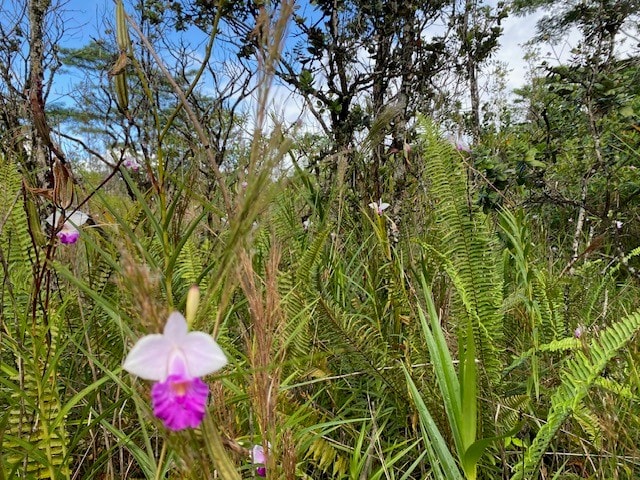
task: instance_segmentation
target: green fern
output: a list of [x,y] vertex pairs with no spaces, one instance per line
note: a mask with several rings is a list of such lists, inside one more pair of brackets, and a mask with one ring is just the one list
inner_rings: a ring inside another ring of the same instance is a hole
[[24,262],[30,260],[33,253],[31,238],[29,233],[27,216],[24,206],[22,191],[22,178],[15,164],[0,156],[0,247],[6,261],[10,264],[16,262]]
[[[4,460],[13,478],[65,478],[69,476],[68,468],[66,424],[63,418],[59,418],[61,406],[58,390],[57,363],[59,352],[58,345],[60,317],[50,307],[46,320],[42,314],[30,315],[34,285],[33,266],[35,256],[29,231],[29,223],[24,206],[21,177],[15,165],[0,157],[0,220],[0,255],[6,280],[2,285],[2,302],[0,315],[5,321],[5,333],[0,337],[2,360],[10,374],[7,384],[11,386],[9,400],[7,423],[2,442],[2,449],[7,453]],[[36,220],[34,228],[42,228]],[[12,370],[11,363],[18,367]]]
[[437,200],[435,208],[441,233],[441,242],[436,248],[441,254],[440,258],[445,260],[444,267],[451,278],[464,308],[462,315],[466,317],[461,325],[470,320],[473,328],[477,354],[481,360],[490,381],[497,379],[501,370],[501,352],[503,348],[502,316],[500,308],[502,301],[502,285],[498,269],[499,261],[495,249],[495,243],[485,217],[473,204],[468,191],[469,187],[467,173],[462,163],[460,155],[455,149],[440,138],[434,126],[423,119],[422,150],[432,194]]
[[577,409],[573,412],[573,416],[594,446],[599,449],[602,447],[602,430],[597,416],[588,408],[584,405],[580,404]]
[[[8,424],[5,431],[3,448],[10,452],[6,459],[7,465],[17,478],[31,478],[46,479],[69,478],[67,451],[68,440],[63,420],[59,418],[61,406],[54,368],[50,368],[37,356],[34,361],[21,361],[23,374],[17,373],[10,378],[16,387],[11,396],[12,406],[9,412]],[[51,339],[58,338],[56,333]],[[24,447],[30,445],[29,449]]]
[[551,407],[545,424],[541,427],[531,445],[525,452],[523,461],[517,465],[512,480],[529,479],[536,478],[539,465],[550,443],[565,420],[575,412],[579,411],[583,400],[591,387],[597,383],[608,364],[620,350],[626,346],[640,329],[640,313],[636,312],[621,320],[611,325],[601,332],[599,338],[594,338],[590,344],[586,354],[577,350],[564,367],[562,377],[562,384],[558,387],[551,400]]
[[196,245],[192,238],[188,238],[184,243],[180,251],[175,264],[173,272],[173,294],[179,297],[185,295],[191,285],[198,284],[202,290],[206,290],[208,284],[207,277],[201,278],[204,267],[203,255],[200,249]]

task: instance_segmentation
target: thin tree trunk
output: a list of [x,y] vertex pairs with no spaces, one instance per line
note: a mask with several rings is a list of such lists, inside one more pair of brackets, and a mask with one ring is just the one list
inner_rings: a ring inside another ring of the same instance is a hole
[[57,146],[51,141],[50,128],[46,120],[45,109],[45,101],[43,92],[44,70],[44,30],[46,14],[51,5],[51,0],[29,0],[30,45],[29,60],[30,65],[29,82],[29,102],[33,125],[35,129],[35,145],[33,145],[33,151],[37,158],[38,163],[45,163],[36,167],[50,168],[46,156],[39,147],[41,145],[50,150],[63,164],[65,159],[63,154]]

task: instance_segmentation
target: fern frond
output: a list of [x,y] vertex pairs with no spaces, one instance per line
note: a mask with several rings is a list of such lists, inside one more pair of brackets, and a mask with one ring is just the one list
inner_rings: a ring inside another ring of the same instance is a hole
[[534,269],[534,278],[532,282],[533,295],[535,308],[541,329],[541,336],[543,341],[550,342],[553,340],[560,339],[566,336],[566,327],[562,313],[561,294],[557,289],[552,286],[543,272]]
[[369,379],[378,379],[392,391],[397,397],[404,398],[402,384],[400,376],[392,377],[383,371],[385,364],[380,361],[388,362],[391,352],[388,344],[379,330],[370,322],[361,316],[343,313],[336,305],[331,305],[327,299],[321,298],[318,302],[316,322],[315,326],[317,341],[323,343],[328,347],[337,362],[340,371],[350,373],[355,371],[367,373]]
[[282,333],[283,338],[282,340],[290,354],[290,358],[303,358],[308,356],[310,352],[311,342],[311,336],[308,328],[310,320],[313,315],[314,303],[309,303],[304,289],[300,284],[294,283],[289,275],[279,275],[278,280],[278,285],[282,306],[286,315],[287,320]]
[[562,339],[556,340],[531,348],[519,356],[512,362],[510,366],[505,369],[505,373],[508,373],[532,357],[540,353],[545,352],[552,353],[559,352],[574,351],[582,348],[582,343],[578,338],[572,337],[567,337]]
[[629,401],[633,401],[638,400],[636,396],[632,391],[629,385],[624,385],[618,382],[613,379],[606,377],[600,377],[595,381],[595,385],[604,390],[606,390],[624,399]]
[[497,418],[500,424],[507,430],[513,429],[522,419],[522,413],[530,408],[531,398],[527,395],[512,395],[512,396],[501,398],[497,410]]
[[602,330],[600,338],[594,338],[590,344],[587,353],[578,350],[563,368],[562,382],[552,397],[550,410],[546,422],[541,428],[530,446],[525,453],[523,462],[518,464],[512,480],[530,479],[536,478],[539,464],[546,451],[549,444],[556,434],[563,423],[570,415],[579,410],[581,403],[587,394],[590,388],[594,386],[609,363],[618,352],[627,345],[640,329],[640,312],[636,312]]
[[597,448],[601,448],[602,442],[602,429],[600,425],[598,417],[589,409],[582,404],[573,412],[573,416],[576,420],[582,429],[587,435],[591,443]]
[[15,164],[0,155],[0,248],[8,264],[22,263],[31,259],[33,253],[27,218],[22,195],[22,178]]
[[4,435],[3,448],[9,452],[6,458],[7,466],[21,478],[35,478],[39,479],[58,478],[69,478],[67,450],[68,440],[64,419],[60,417],[61,408],[55,364],[55,359],[48,363],[44,349],[50,351],[49,359],[55,358],[56,345],[59,337],[57,328],[53,327],[49,330],[50,348],[44,341],[46,335],[44,325],[40,322],[32,336],[27,336],[21,345],[13,344],[14,357],[21,366],[10,379],[16,388],[11,394],[11,406],[9,412],[8,422]]
[[447,259],[446,268],[453,281],[467,316],[473,327],[476,350],[490,381],[498,378],[501,367],[500,353],[503,347],[502,315],[500,308],[502,301],[502,283],[498,269],[499,261],[495,249],[494,241],[485,217],[471,201],[468,191],[469,187],[467,174],[458,152],[440,138],[434,126],[423,120],[422,149],[432,194],[437,200],[435,208],[442,234],[441,242],[442,256]]

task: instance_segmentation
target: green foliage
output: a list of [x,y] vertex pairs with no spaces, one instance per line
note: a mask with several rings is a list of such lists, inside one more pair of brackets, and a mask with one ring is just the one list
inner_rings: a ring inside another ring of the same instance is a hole
[[[31,240],[29,233],[27,215],[25,210],[24,193],[22,187],[22,177],[18,171],[17,164],[4,156],[0,156],[0,183],[3,187],[0,191],[0,233],[1,247],[6,269],[10,264],[12,268],[18,268],[24,260],[32,259]],[[5,271],[5,275],[10,275],[10,272]]]
[[[59,388],[55,368],[60,353],[57,347],[59,336],[59,327],[50,329],[49,335],[40,334],[39,338],[25,337],[21,346],[14,345],[14,356],[20,370],[13,373],[9,379],[12,391],[10,403],[12,407],[8,412],[7,424],[4,433],[2,447],[6,455],[5,464],[12,478],[69,478],[67,450],[68,439],[58,390]],[[11,346],[12,342],[6,341],[5,346]],[[49,344],[44,340],[48,336]]]
[[430,182],[430,191],[436,201],[436,209],[440,234],[440,244],[432,246],[424,243],[428,254],[436,253],[453,283],[463,307],[458,327],[464,329],[468,321],[472,326],[476,343],[475,347],[488,381],[496,380],[502,365],[501,351],[504,347],[503,339],[501,306],[502,300],[502,285],[500,281],[495,243],[487,224],[488,220],[475,206],[469,192],[468,176],[459,153],[441,139],[433,125],[423,120],[422,150],[421,154],[424,159],[427,177]]
[[[65,67],[88,74],[77,93],[78,105],[46,110],[67,151],[70,125],[95,152],[124,148],[144,151],[137,172],[114,164],[70,161],[79,208],[92,216],[74,247],[46,237],[41,224],[53,192],[23,187],[25,173],[3,158],[0,164],[0,261],[4,280],[0,289],[0,401],[7,407],[0,417],[0,478],[256,478],[249,453],[254,445],[268,446],[268,478],[315,479],[533,478],[541,471],[556,478],[635,478],[640,436],[638,350],[638,287],[639,99],[637,60],[615,61],[604,49],[623,19],[636,17],[623,1],[605,15],[595,15],[597,2],[563,6],[548,27],[580,25],[585,36],[570,64],[551,68],[520,91],[528,112],[482,126],[471,90],[472,113],[446,128],[474,136],[469,151],[459,151],[444,138],[443,126],[413,117],[415,109],[436,110],[441,119],[462,108],[463,100],[435,94],[441,75],[474,85],[480,64],[496,46],[506,9],[470,3],[451,13],[447,3],[321,2],[292,12],[291,30],[301,41],[281,56],[278,44],[290,12],[274,15],[289,3],[269,4],[153,2],[127,25],[119,9],[118,36],[140,19],[142,32],[119,59],[113,40],[96,40],[81,49],[60,51]],[[230,361],[218,375],[205,378],[211,390],[205,423],[198,429],[169,433],[154,416],[149,400],[149,384],[121,371],[122,360],[138,337],[161,330],[170,310],[183,310],[190,286],[198,283],[202,297],[191,327],[215,335]],[[267,120],[269,85],[274,74],[305,96],[324,133],[303,126],[304,134]],[[163,75],[160,61],[171,51],[171,19],[179,30],[194,25],[206,32],[205,60],[193,70],[194,57],[181,50],[173,73]],[[217,67],[228,33],[236,32],[238,71]],[[26,134],[2,123],[3,153],[28,136],[37,141],[42,132]],[[429,23],[444,18],[457,38],[422,35]],[[249,136],[245,98],[259,97],[253,135]],[[106,84],[120,70],[127,73],[126,91]],[[160,57],[138,45],[159,39]],[[391,203],[383,213],[367,207],[372,200]],[[361,71],[362,53],[370,56],[372,69]],[[518,6],[531,9],[551,3],[541,0]]]
[[0,191],[3,195],[0,213],[3,223],[0,230],[0,258],[2,262],[3,274],[1,315],[3,328],[2,337],[3,388],[8,408],[6,413],[4,433],[1,442],[4,458],[2,467],[11,478],[69,478],[68,438],[66,431],[66,417],[63,413],[59,393],[58,366],[63,350],[61,343],[60,332],[64,327],[62,314],[53,307],[44,312],[34,303],[38,301],[39,292],[34,289],[33,275],[41,274],[32,245],[22,188],[22,183],[16,165],[0,156]]
[[550,442],[555,436],[565,420],[576,411],[581,419],[581,403],[612,360],[632,339],[640,329],[640,313],[633,313],[601,331],[599,338],[593,338],[585,352],[577,351],[568,360],[562,371],[561,377],[562,383],[556,390],[551,398],[551,407],[545,423],[541,427],[531,445],[525,452],[523,462],[516,465],[515,472],[511,479],[535,478],[539,470],[539,466]]

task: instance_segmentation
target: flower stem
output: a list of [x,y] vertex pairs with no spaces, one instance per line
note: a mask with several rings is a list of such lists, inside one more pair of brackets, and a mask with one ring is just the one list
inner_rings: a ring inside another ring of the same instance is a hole
[[164,458],[166,454],[167,446],[166,441],[163,443],[157,465],[155,479],[153,480],[160,480],[163,470],[162,465],[164,461]]

